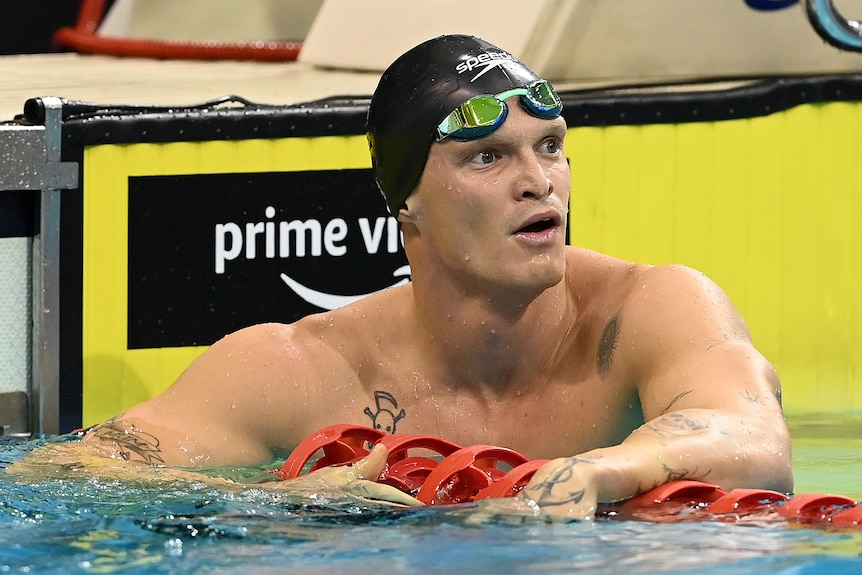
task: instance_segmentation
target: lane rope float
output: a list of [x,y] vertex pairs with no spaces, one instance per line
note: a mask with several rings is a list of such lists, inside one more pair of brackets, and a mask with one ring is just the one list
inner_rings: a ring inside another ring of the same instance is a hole
[[[398,434],[388,435],[370,427],[338,424],[323,428],[304,439],[280,468],[271,471],[284,481],[324,467],[352,464],[368,455],[374,444],[381,443],[388,448],[387,462],[377,481],[397,488],[427,505],[468,503],[491,498],[513,497],[521,492],[533,476],[548,460],[531,460],[511,449],[486,445],[461,446],[438,437],[424,435]],[[619,503],[601,504],[596,515],[602,517],[665,523],[698,520],[729,521],[764,520],[780,520],[809,525],[826,525],[862,528],[862,504],[848,497],[829,494],[799,494],[792,496],[771,490],[739,488],[727,491],[716,485],[694,480],[675,480]]]

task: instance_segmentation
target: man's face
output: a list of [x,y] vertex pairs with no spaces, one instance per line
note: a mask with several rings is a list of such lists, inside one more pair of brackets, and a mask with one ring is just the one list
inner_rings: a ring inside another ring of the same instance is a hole
[[571,174],[562,148],[567,126],[561,117],[554,120],[539,119],[525,112],[514,97],[508,100],[509,115],[499,129],[484,138],[466,142],[448,140],[431,146],[425,169],[418,185],[407,201],[407,210],[399,216],[404,224],[413,224],[418,235],[423,263],[432,266],[432,274],[448,273],[465,280],[465,287],[475,282],[505,289],[516,288],[543,290],[561,280],[565,269],[565,232]]

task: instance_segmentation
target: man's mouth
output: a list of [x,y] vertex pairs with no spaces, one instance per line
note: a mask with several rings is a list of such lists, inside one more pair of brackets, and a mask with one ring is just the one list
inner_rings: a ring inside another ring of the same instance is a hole
[[559,213],[553,210],[546,210],[546,211],[535,214],[521,223],[521,227],[514,232],[516,235],[529,236],[534,238],[543,237],[551,233],[561,225],[561,217]]
[[556,226],[556,222],[551,218],[545,218],[529,224],[519,229],[516,233],[537,233],[545,231]]

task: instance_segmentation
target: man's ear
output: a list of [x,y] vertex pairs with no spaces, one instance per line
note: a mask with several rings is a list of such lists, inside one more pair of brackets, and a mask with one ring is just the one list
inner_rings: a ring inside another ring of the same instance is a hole
[[415,196],[411,195],[406,200],[396,216],[397,220],[402,224],[410,224],[415,223],[416,219],[416,211],[417,213]]
[[414,222],[413,221],[412,213],[405,207],[401,208],[398,213],[396,217],[397,221],[402,224],[406,224]]

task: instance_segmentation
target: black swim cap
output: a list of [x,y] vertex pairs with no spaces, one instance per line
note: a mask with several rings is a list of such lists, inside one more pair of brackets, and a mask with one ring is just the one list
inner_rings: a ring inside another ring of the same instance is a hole
[[499,94],[510,89],[523,87],[539,78],[535,73],[506,51],[479,38],[465,35],[444,35],[419,44],[396,59],[383,74],[372,98],[367,119],[367,132],[375,177],[392,214],[396,215],[420,179],[439,123],[458,106],[475,96],[483,94]]

